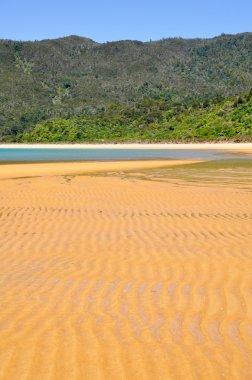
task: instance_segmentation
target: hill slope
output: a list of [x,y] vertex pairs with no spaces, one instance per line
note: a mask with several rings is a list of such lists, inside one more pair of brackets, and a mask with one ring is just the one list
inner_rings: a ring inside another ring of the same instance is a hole
[[166,39],[159,41],[144,43],[137,41],[122,41],[99,44],[89,39],[73,36],[60,39],[35,42],[23,42],[0,40],[0,140],[5,141],[15,141],[16,137],[39,122],[49,118],[96,114],[108,109],[110,103],[130,104],[145,98],[161,100],[170,105],[177,103],[188,104],[208,102],[211,98],[233,96],[252,87],[252,32],[236,35],[224,35],[211,39]]
[[74,116],[67,118],[59,118],[52,120],[48,120],[35,126],[31,131],[18,135],[17,140],[25,142],[77,142],[132,141],[184,141],[229,140],[239,141],[252,140],[252,90],[241,96],[224,101],[203,106],[197,105],[192,106],[170,105],[166,101],[147,99],[128,107],[123,106],[112,107],[107,111],[96,115]]

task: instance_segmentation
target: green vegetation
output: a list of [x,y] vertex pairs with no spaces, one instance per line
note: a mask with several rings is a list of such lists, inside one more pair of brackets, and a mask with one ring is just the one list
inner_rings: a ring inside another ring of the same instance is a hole
[[243,99],[244,103],[233,106],[234,100],[225,100],[248,91],[252,86],[252,32],[235,35],[224,35],[211,39],[190,39],[173,38],[145,43],[137,41],[122,41],[100,44],[88,39],[74,36],[53,40],[26,42],[0,40],[0,141],[128,141],[145,140],[150,141],[208,139],[250,139],[251,113],[250,100]]
[[239,141],[252,140],[252,90],[241,96],[217,103],[188,105],[175,104],[171,106],[169,102],[159,100],[147,99],[128,107],[115,105],[94,115],[75,116],[67,118],[57,118],[39,123],[30,131],[17,135],[17,140],[25,142],[79,142],[83,141],[90,142],[103,142],[115,141],[119,142],[130,141],[191,141],[232,140]]

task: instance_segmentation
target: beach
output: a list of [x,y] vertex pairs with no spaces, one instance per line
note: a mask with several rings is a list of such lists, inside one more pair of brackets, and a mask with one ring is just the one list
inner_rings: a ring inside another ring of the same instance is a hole
[[[251,187],[242,185],[222,186],[221,182],[208,185],[203,181],[195,183],[170,181],[165,182],[106,175],[112,172],[145,170],[174,165],[191,164],[191,160],[157,160],[151,161],[10,164],[0,166],[0,249],[1,255],[0,298],[0,379],[7,380],[108,380],[250,380],[252,376],[252,302],[251,294],[252,224]],[[251,145],[239,144],[239,149],[250,151]]]
[[252,152],[252,143],[246,143],[220,142],[216,143],[211,143],[147,143],[103,143],[98,144],[90,143],[77,143],[73,144],[69,143],[60,143],[56,144],[50,143],[49,144],[43,143],[29,143],[31,144],[23,143],[10,143],[0,144],[0,149],[6,148],[35,149],[172,149],[170,150],[179,149],[187,150],[193,149],[206,150],[217,149],[224,150],[245,151]]

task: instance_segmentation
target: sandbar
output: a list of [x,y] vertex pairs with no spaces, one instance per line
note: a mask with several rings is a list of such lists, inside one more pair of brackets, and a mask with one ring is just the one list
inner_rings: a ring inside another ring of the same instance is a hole
[[33,163],[4,164],[0,165],[0,179],[7,178],[12,178],[56,175],[71,175],[91,173],[111,171],[132,170],[174,166],[184,164],[190,164],[196,162],[203,162],[200,160],[144,160],[142,161],[121,161],[99,162],[65,162]]

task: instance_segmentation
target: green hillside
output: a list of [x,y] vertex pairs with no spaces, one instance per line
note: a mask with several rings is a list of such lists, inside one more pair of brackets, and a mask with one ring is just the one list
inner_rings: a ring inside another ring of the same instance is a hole
[[[115,139],[118,132],[118,139],[140,139],[181,138],[178,129],[182,120],[175,120],[174,112],[182,113],[180,118],[185,118],[184,123],[190,123],[190,117],[186,110],[193,108],[199,118],[207,111],[216,112],[207,106],[213,102],[221,102],[225,99],[249,90],[252,86],[252,32],[236,35],[224,35],[211,39],[188,39],[175,38],[145,43],[137,41],[122,41],[99,44],[89,39],[73,36],[60,39],[29,42],[23,42],[0,40],[0,141],[16,141],[23,136],[35,136],[38,126],[31,132],[36,124],[44,126],[55,125],[59,122],[68,125],[75,125],[74,140],[89,140]],[[159,116],[151,116],[149,121],[144,119],[146,114],[153,113],[157,112]],[[94,130],[83,135],[83,127]],[[169,129],[164,138],[164,127],[169,124]],[[72,134],[63,138],[72,142]],[[112,121],[116,126],[111,130]],[[96,124],[91,126],[90,119]],[[195,107],[203,108],[200,112]],[[124,130],[117,132],[119,127]],[[59,136],[60,141],[64,136]]]
[[31,131],[18,135],[17,140],[25,142],[61,142],[65,141],[72,142],[104,142],[115,141],[119,142],[132,141],[204,141],[217,140],[252,141],[252,90],[240,96],[221,102],[201,105],[197,104],[191,106],[175,105],[171,106],[163,100],[146,99],[129,107],[115,105],[107,110],[95,115],[75,116],[45,121],[36,125]]

